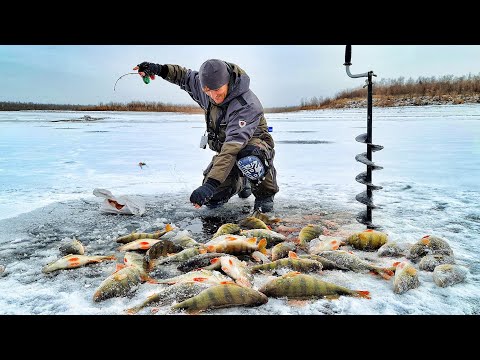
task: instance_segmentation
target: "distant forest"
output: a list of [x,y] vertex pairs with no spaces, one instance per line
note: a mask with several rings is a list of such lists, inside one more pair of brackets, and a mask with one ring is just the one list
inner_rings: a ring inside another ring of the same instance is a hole
[[[438,78],[434,77],[421,77],[417,79],[401,77],[397,79],[382,79],[374,82],[373,89],[374,105],[379,106],[390,106],[421,105],[446,103],[459,104],[467,102],[473,102],[480,103],[480,74],[474,75],[456,77],[452,75],[446,75]],[[101,103],[97,105],[72,105],[11,102],[0,102],[0,111],[42,110],[83,111],[128,111],[163,112],[204,113],[198,105],[183,105],[167,104],[160,102],[135,101],[127,103],[110,102],[105,104]],[[343,90],[331,98],[318,97],[302,98],[301,103],[297,106],[273,107],[264,109],[268,112],[284,112],[315,109],[323,109],[345,107],[366,106],[367,89],[360,86],[350,90]]]

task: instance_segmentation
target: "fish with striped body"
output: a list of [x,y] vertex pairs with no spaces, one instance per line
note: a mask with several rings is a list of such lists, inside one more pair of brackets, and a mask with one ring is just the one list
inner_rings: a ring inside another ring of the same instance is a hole
[[242,228],[249,229],[265,229],[270,230],[272,229],[268,226],[261,220],[255,217],[250,216],[246,218],[239,222],[239,224]]
[[255,252],[251,253],[251,259],[252,257],[254,261],[264,263],[270,263],[271,261],[266,254],[264,254],[259,251],[253,251]]
[[275,224],[281,221],[281,219],[279,218],[271,218],[267,215],[258,210],[255,210],[251,216],[259,219],[262,220],[265,224],[270,225]]
[[98,263],[104,261],[112,260],[116,260],[116,257],[114,255],[106,256],[97,256],[75,255],[71,254],[63,257],[59,259],[44,266],[42,270],[43,273],[48,273],[60,270],[77,268],[91,263]]
[[287,240],[286,236],[283,235],[274,231],[266,229],[252,229],[248,230],[242,230],[239,235],[245,236],[250,238],[253,237],[260,238],[258,239],[265,238],[267,241],[267,247],[271,247],[278,243],[282,242]]
[[315,260],[300,258],[295,254],[297,253],[290,252],[288,258],[284,258],[270,262],[270,263],[258,265],[251,266],[250,269],[253,272],[274,270],[282,268],[287,268],[291,269],[295,271],[303,272],[318,271],[322,270],[322,264]]
[[393,263],[396,265],[395,278],[394,276],[393,289],[394,293],[398,294],[402,294],[406,292],[411,289],[417,288],[420,284],[417,270],[408,262],[404,261],[399,263]]
[[464,281],[467,277],[468,271],[465,267],[457,265],[449,264],[443,264],[435,267],[433,271],[433,279],[436,285],[440,287],[446,287],[460,283]]
[[237,224],[231,223],[227,223],[222,225],[221,225],[214,234],[213,233],[212,239],[214,239],[222,235],[226,235],[228,234],[235,235],[240,233],[241,229],[239,225]]
[[258,306],[268,302],[268,298],[262,293],[251,288],[245,287],[232,283],[226,283],[210,287],[191,298],[172,306],[172,310],[179,310],[184,309],[190,313],[196,313],[210,309],[238,306]]
[[355,272],[362,272],[371,271],[381,276],[385,279],[389,279],[393,276],[395,271],[395,267],[386,268],[373,265],[361,259],[357,256],[349,252],[338,250],[334,251],[322,251],[319,255],[335,263],[339,266]]
[[298,256],[301,258],[315,260],[321,263],[322,265],[322,270],[333,270],[337,269],[342,270],[349,270],[349,269],[342,265],[333,261],[327,259],[321,256],[313,254],[302,254]]
[[350,245],[356,249],[367,251],[372,250],[378,250],[382,246],[388,241],[388,235],[382,232],[371,229],[367,229],[363,231],[353,234],[346,238],[346,243]]
[[296,247],[295,243],[289,241],[285,241],[280,243],[279,243],[272,247],[271,252],[272,261],[279,260],[279,259],[287,257],[290,251],[295,251]]
[[[183,272],[188,272],[197,269],[208,267],[211,265],[211,260],[219,257],[224,256],[224,253],[217,253],[205,253],[196,255],[188,259],[177,266],[177,269]],[[210,267],[209,270],[213,270]]]
[[170,224],[167,224],[163,230],[152,233],[139,233],[133,232],[130,234],[123,236],[117,238],[116,241],[118,243],[126,244],[133,241],[141,239],[158,239],[170,231],[171,231],[175,228]]
[[145,251],[149,250],[152,246],[162,240],[158,239],[153,239],[145,238],[143,239],[135,240],[123,245],[119,247],[118,248],[117,250],[121,252],[125,251],[140,250],[145,250]]
[[304,227],[300,230],[298,238],[300,247],[305,248],[307,247],[309,242],[314,239],[323,234],[323,229],[322,227],[318,225],[308,224],[308,225]]
[[263,238],[257,243],[257,238],[255,237],[247,238],[241,235],[222,235],[211,240],[204,245],[208,252],[216,252],[232,254],[236,255],[239,254],[250,254],[257,250],[265,254],[266,250],[267,240]]
[[222,256],[216,259],[212,259],[212,263],[219,262],[221,267],[221,270],[230,277],[235,280],[238,285],[246,287],[252,287],[253,281],[253,275],[247,267],[245,262],[240,261],[240,260],[233,256]]
[[160,239],[159,241],[151,246],[146,253],[145,256],[146,261],[149,262],[155,259],[161,258],[167,256],[170,254],[177,253],[183,250],[183,247],[175,244],[170,240]]
[[84,255],[85,251],[85,249],[82,243],[77,239],[73,239],[73,240],[60,246],[59,249],[60,254],[64,256],[69,254],[76,255]]
[[436,266],[444,264],[455,264],[455,262],[454,257],[450,255],[440,254],[431,254],[423,257],[420,261],[418,265],[419,269],[421,270],[428,271],[432,271],[434,270]]
[[431,235],[427,235],[423,237],[409,249],[406,257],[412,261],[416,262],[422,257],[428,254],[438,254],[453,255],[453,251],[449,245],[444,239]]
[[195,281],[200,282],[204,282],[208,284],[218,284],[225,281],[232,281],[232,279],[215,270],[209,270],[202,269],[193,271],[177,276],[170,278],[158,280],[157,283],[162,284],[173,284],[181,282],[190,282]]
[[168,240],[172,241],[175,245],[181,246],[183,249],[187,248],[200,246],[201,244],[199,243],[191,237],[189,232],[187,231],[189,230],[185,230],[179,232],[173,237]]
[[280,277],[273,279],[262,286],[259,291],[270,297],[281,298],[286,297],[290,299],[306,300],[310,299],[325,298],[335,299],[342,295],[370,299],[369,291],[351,290],[345,287],[321,280],[313,276],[306,274],[302,274],[298,272],[290,272]]
[[151,271],[157,267],[157,266],[174,262],[183,262],[197,255],[206,253],[208,251],[204,248],[196,247],[190,247],[192,248],[187,248],[175,254],[169,255],[166,257],[150,260],[148,264],[149,271]]
[[380,247],[377,251],[377,255],[380,257],[396,257],[403,256],[405,251],[406,250],[397,243],[392,241],[387,241],[385,244]]
[[317,254],[323,251],[329,251],[338,249],[342,243],[341,239],[337,237],[320,235],[319,237],[311,240],[308,245],[308,253],[313,254]]
[[135,314],[147,306],[164,306],[172,304],[174,302],[181,302],[199,294],[199,293],[213,285],[206,283],[193,281],[191,282],[183,282],[174,284],[162,290],[151,295],[144,301],[138,305],[125,310],[129,314]]

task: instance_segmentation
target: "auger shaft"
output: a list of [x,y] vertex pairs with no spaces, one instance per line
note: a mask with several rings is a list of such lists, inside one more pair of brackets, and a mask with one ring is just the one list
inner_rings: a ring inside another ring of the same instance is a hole
[[359,213],[356,218],[359,222],[366,225],[367,229],[371,229],[380,228],[372,224],[372,209],[377,208],[373,203],[373,190],[377,190],[383,187],[372,184],[372,171],[382,169],[382,167],[376,165],[372,160],[372,153],[383,149],[383,146],[372,144],[372,138],[373,118],[372,114],[373,100],[373,86],[372,77],[376,75],[371,71],[360,74],[351,74],[349,68],[351,65],[351,45],[347,45],[345,55],[345,63],[347,75],[352,78],[367,77],[367,133],[356,137],[357,142],[365,143],[367,146],[367,152],[359,154],[354,158],[358,161],[364,163],[367,167],[367,171],[356,176],[356,181],[367,186],[367,190],[356,195],[356,200],[366,205],[366,210]]

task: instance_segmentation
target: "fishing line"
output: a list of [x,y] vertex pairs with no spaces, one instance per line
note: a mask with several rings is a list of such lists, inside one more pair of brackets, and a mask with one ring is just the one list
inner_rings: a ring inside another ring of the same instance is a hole
[[118,79],[119,80],[123,77],[129,75],[138,75],[138,71],[137,73],[127,73],[121,76],[117,79],[117,81],[115,81],[115,85],[113,85],[113,91],[115,91],[115,86],[117,86]]

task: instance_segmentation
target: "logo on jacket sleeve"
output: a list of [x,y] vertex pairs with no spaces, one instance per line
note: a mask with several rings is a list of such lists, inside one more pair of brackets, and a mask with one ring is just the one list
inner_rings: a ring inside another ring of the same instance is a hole
[[240,120],[239,121],[239,125],[242,129],[246,124],[246,121]]

